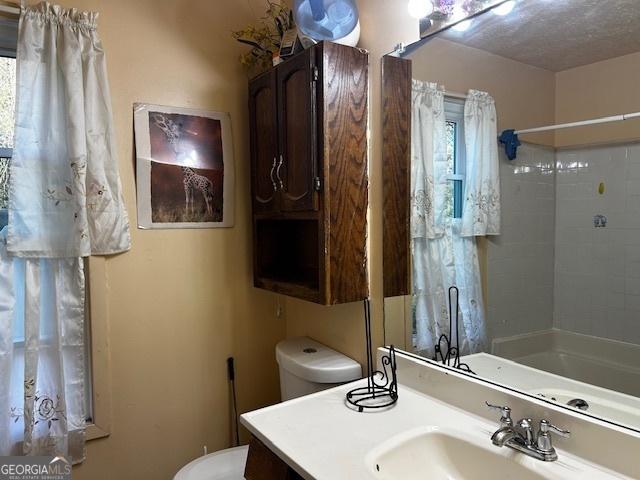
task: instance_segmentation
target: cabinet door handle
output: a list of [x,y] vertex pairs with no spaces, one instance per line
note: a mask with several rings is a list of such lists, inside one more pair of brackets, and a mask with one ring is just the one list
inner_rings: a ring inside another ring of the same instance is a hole
[[276,165],[277,161],[275,156],[274,155],[273,162],[270,172],[270,177],[273,187],[275,193],[278,189],[278,187],[276,181],[274,177],[274,172],[276,168]]
[[282,177],[281,179],[280,174],[280,170],[284,162],[283,155],[280,155],[280,160],[277,167],[276,172],[276,176],[278,180],[279,184],[280,190],[284,190]]

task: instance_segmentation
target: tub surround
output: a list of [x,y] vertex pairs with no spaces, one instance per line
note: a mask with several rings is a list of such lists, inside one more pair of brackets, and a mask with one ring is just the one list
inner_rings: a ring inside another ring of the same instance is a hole
[[493,340],[492,350],[493,354],[543,371],[636,397],[640,397],[640,345],[626,342],[572,332],[555,328],[521,335]]
[[[480,376],[493,382],[554,401],[561,405],[567,405],[569,401],[579,399],[587,402],[588,406],[584,413],[638,430],[640,426],[640,401],[638,397],[599,387],[572,379],[567,376],[558,375],[514,361],[484,353],[465,356],[461,360]],[[573,360],[571,356],[562,358],[561,364],[566,364]],[[585,368],[589,367],[590,363],[583,363]],[[547,354],[552,358],[557,358],[552,354]],[[583,360],[576,357],[577,362]],[[540,356],[546,355],[540,352]]]
[[487,243],[487,276],[485,286],[487,297],[487,328],[490,339],[552,328],[553,323],[554,250],[555,198],[555,154],[552,148],[522,142],[517,158],[510,162],[500,150],[500,173],[502,204],[502,235],[488,238]]
[[[554,149],[533,144],[523,141],[516,160],[508,162],[501,151],[500,171],[502,204],[509,206],[502,211],[502,234],[488,241],[487,308],[487,325],[490,338],[523,334],[554,327],[578,333],[640,344],[640,328],[635,320],[640,308],[640,226],[637,213],[640,203],[640,145],[637,140],[613,144]],[[593,218],[603,214],[607,226],[595,228]]]
[[[559,150],[556,155],[556,191],[554,321],[554,327],[584,334],[640,344],[640,324],[637,319],[640,308],[640,199],[640,143],[628,143]],[[601,214],[606,220],[606,227],[594,228],[594,218]]]
[[[633,475],[634,455],[640,448],[640,435],[587,418],[553,405],[501,388],[493,387],[454,371],[448,371],[408,355],[398,353],[399,403],[385,412],[359,413],[345,406],[345,393],[355,386],[350,384],[245,414],[240,419],[251,433],[305,479],[390,478],[384,468],[401,468],[407,435],[421,442],[432,432],[473,450],[479,459],[486,458],[512,468],[525,466],[532,478],[593,478],[628,478],[623,475]],[[484,406],[484,400],[513,407],[514,418],[530,416],[537,420],[545,418],[572,431],[573,438],[569,440],[554,438],[561,461],[546,463],[491,445],[490,436],[499,426],[497,417]],[[467,461],[462,454],[459,460],[449,458],[450,465]],[[607,456],[602,457],[600,447],[607,444]],[[447,468],[441,454],[438,465]],[[378,357],[387,350],[378,349]]]

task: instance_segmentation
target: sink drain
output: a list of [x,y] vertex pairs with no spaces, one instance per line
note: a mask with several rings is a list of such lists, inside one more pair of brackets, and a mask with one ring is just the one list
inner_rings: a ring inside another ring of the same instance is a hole
[[589,405],[586,401],[582,399],[577,398],[569,401],[566,405],[585,411],[589,409]]

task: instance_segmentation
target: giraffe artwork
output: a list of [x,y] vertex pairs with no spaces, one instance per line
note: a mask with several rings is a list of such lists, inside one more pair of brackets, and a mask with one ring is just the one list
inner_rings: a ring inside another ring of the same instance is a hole
[[198,192],[201,193],[205,201],[207,213],[210,215],[212,214],[213,190],[213,182],[204,176],[196,173],[190,167],[181,167],[183,175],[183,182],[185,193],[185,208],[188,212],[190,207],[193,214],[193,200],[194,192]]
[[[183,177],[183,186],[185,194],[185,213],[194,215],[194,193],[198,192],[202,195],[206,205],[206,210],[209,215],[212,215],[213,191],[213,182],[205,176],[197,174],[191,167],[181,166],[181,170]],[[181,124],[175,122],[164,115],[157,113],[151,113],[150,117],[154,123],[164,134],[176,157],[177,161],[189,159],[189,154],[186,149],[185,145],[181,142],[182,137]]]
[[[141,105],[134,108],[134,119],[136,130],[136,140],[139,212],[143,210],[141,217],[146,217],[144,228],[167,228],[229,226],[233,223],[232,194],[233,165],[230,150],[228,115],[177,108],[148,105]],[[148,178],[148,195],[141,195],[141,181],[146,184]]]

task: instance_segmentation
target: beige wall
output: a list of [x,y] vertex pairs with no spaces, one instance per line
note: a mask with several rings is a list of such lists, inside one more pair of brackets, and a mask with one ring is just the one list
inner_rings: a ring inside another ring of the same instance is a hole
[[[556,122],[562,123],[640,111],[640,52],[560,72],[556,75]],[[578,145],[627,140],[636,140],[640,138],[640,119],[556,131],[556,146]]]
[[[437,38],[424,45],[409,56],[413,62],[413,78],[435,82],[445,86],[447,91],[465,93],[470,89],[486,91],[494,97],[498,114],[498,132],[508,128],[527,128],[533,126],[552,124],[554,120],[555,86],[555,76],[553,72],[528,65],[477,49],[442,39]],[[553,146],[553,134],[527,135],[526,141]]]
[[[168,479],[185,463],[202,454],[203,444],[211,451],[230,446],[230,412],[225,360],[230,354],[236,357],[240,408],[242,412],[279,400],[274,344],[285,336],[285,321],[275,318],[276,296],[251,288],[251,268],[246,78],[236,59],[243,48],[230,38],[230,29],[241,27],[262,14],[264,2],[192,0],[63,0],[64,5],[100,12],[99,29],[107,55],[121,172],[126,202],[132,222],[133,250],[106,261],[106,308],[109,321],[112,388],[112,436],[87,443],[87,460],[73,471],[75,479]],[[139,101],[231,112],[236,160],[236,227],[229,229],[140,231],[135,226],[136,215],[132,121],[132,104]]]

